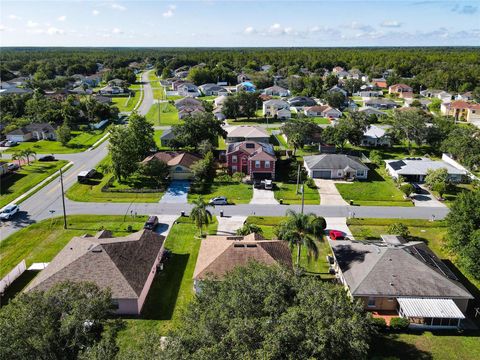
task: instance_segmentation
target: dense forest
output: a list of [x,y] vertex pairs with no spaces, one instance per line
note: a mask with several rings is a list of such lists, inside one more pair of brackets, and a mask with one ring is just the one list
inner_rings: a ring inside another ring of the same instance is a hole
[[237,72],[244,70],[257,70],[263,65],[268,64],[272,66],[269,71],[285,75],[302,75],[302,69],[307,69],[311,72],[323,73],[324,69],[330,70],[337,65],[349,69],[355,68],[372,77],[380,77],[385,70],[392,69],[398,78],[406,78],[408,83],[415,88],[435,88],[459,92],[470,91],[480,85],[480,52],[478,48],[434,47],[436,48],[240,48],[236,49],[226,48],[70,48],[2,48],[0,55],[1,64],[0,73],[3,81],[15,77],[14,72],[18,72],[22,75],[31,75],[40,80],[53,79],[57,76],[69,76],[75,74],[91,74],[95,72],[97,63],[102,63],[106,68],[117,69],[123,68],[132,62],[147,62],[155,65],[160,74],[165,68],[171,70],[187,65],[205,64],[207,69],[217,69],[216,75],[229,79]]

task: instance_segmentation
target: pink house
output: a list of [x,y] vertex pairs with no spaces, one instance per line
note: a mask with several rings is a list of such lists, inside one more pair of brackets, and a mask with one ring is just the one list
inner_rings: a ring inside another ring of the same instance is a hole
[[92,282],[102,289],[107,288],[111,290],[113,304],[117,314],[136,315],[140,314],[163,254],[165,238],[149,230],[144,230],[121,237],[114,238],[109,231],[103,230],[93,236],[86,235],[79,237],[74,237],[57,255],[32,281],[27,287],[25,291],[46,291],[56,284],[68,281],[73,282]]
[[237,172],[241,172],[247,175],[252,179],[275,179],[275,167],[276,159],[273,147],[271,144],[260,142],[246,141],[229,144],[226,155],[227,161],[227,166],[230,174]]

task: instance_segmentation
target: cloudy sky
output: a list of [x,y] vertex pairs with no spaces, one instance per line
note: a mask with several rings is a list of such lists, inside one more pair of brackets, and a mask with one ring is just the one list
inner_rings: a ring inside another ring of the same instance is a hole
[[344,0],[276,1],[272,0],[242,1],[222,0],[170,1],[72,0],[48,1],[0,0],[0,46],[204,46],[208,47],[231,46],[378,46],[469,45],[480,46],[480,1],[430,0],[419,1],[397,0]]

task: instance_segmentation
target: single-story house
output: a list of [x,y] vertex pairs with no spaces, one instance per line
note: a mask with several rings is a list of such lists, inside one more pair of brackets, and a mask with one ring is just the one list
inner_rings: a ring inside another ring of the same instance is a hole
[[251,81],[251,77],[247,74],[245,73],[241,73],[237,75],[237,83],[240,84],[244,82],[248,82]]
[[295,96],[297,97],[293,97],[288,100],[289,105],[293,107],[300,108],[317,105],[316,101],[313,99],[309,97],[303,96]]
[[174,105],[178,110],[179,110],[185,107],[203,107],[202,103],[200,100],[188,97],[186,97],[181,99],[175,100]]
[[242,91],[249,92],[255,92],[256,90],[256,88],[254,84],[249,81],[244,81],[236,86],[236,91],[238,92]]
[[112,98],[110,97],[99,95],[95,95],[94,94],[93,99],[100,103],[104,104],[108,104],[112,103]]
[[365,107],[369,107],[377,109],[393,109],[398,107],[401,106],[394,101],[389,99],[379,98],[373,98],[375,99],[370,99],[365,101],[364,103]]
[[227,89],[223,87],[216,84],[212,84],[208,83],[210,84],[204,84],[198,87],[202,94],[206,96],[210,96],[215,95],[213,96],[227,95],[228,93]]
[[371,80],[372,85],[373,85],[378,88],[385,89],[388,87],[386,79],[382,78],[375,78]]
[[4,88],[0,89],[0,96],[11,94],[21,94],[32,93],[33,91],[33,90],[25,88],[15,87],[17,86],[11,86],[13,87]]
[[442,160],[432,160],[428,158],[407,158],[400,160],[385,160],[386,168],[387,171],[393,178],[398,179],[400,175],[408,181],[415,182],[424,182],[428,170],[435,170],[443,168],[446,168],[448,172],[449,180],[453,182],[462,182],[463,178],[468,174],[465,170],[457,168],[450,164]]
[[204,108],[201,106],[195,106],[189,107],[185,106],[185,107],[180,108],[178,112],[178,118],[180,119],[184,119],[184,118],[193,116],[197,114],[200,114],[205,112]]
[[420,91],[420,95],[430,98],[437,98],[443,101],[447,102],[452,100],[453,96],[452,94],[447,92],[443,90],[429,89],[424,90]]
[[372,147],[381,146],[391,146],[391,139],[384,128],[374,125],[370,125],[366,131],[364,132],[363,137],[361,143],[362,146],[374,146]]
[[396,84],[389,86],[388,91],[389,94],[400,94],[405,92],[408,93],[412,93],[413,91],[413,89],[409,86],[405,84]]
[[412,107],[412,104],[414,104],[414,102],[418,104],[419,102],[421,108],[425,110],[429,109],[428,108],[428,105],[430,105],[432,101],[429,99],[424,99],[406,98],[404,102],[404,107]]
[[175,137],[173,132],[171,128],[163,131],[162,135],[160,137],[160,142],[162,147],[170,147],[171,143],[171,142]]
[[169,166],[170,172],[170,179],[175,180],[191,180],[193,177],[193,173],[191,169],[191,166],[202,158],[198,155],[186,152],[166,151],[161,151],[149,156],[142,161],[142,163],[146,163],[155,159],[164,162]]
[[271,99],[271,100],[264,101],[262,106],[263,108],[263,115],[266,116],[274,117],[281,110],[288,110],[289,113],[290,111],[290,107],[289,103],[283,100],[277,99]]
[[252,233],[246,236],[209,236],[201,242],[196,264],[193,275],[195,292],[201,291],[201,281],[207,279],[213,279],[220,280],[229,272],[240,266],[246,266],[250,261],[254,261],[271,266],[278,265],[293,269],[291,250],[284,241],[278,240],[266,240],[259,234]]
[[276,160],[274,149],[272,145],[268,143],[263,143],[252,141],[244,141],[242,142],[232,143],[228,144],[226,153],[227,167],[230,174],[241,172],[247,175],[252,179],[275,179],[275,166]]
[[461,100],[457,100],[455,101],[449,102],[441,104],[441,111],[442,115],[449,116],[453,116],[457,121],[462,120],[470,122],[476,122],[480,121],[480,104],[473,103]]
[[99,90],[99,93],[103,95],[109,95],[122,94],[126,91],[123,88],[115,85],[107,85]]
[[25,291],[46,291],[55,285],[66,281],[75,282],[87,281],[92,282],[102,289],[110,289],[112,296],[112,301],[117,314],[139,315],[152,283],[164,250],[164,237],[149,230],[144,230],[121,237],[114,238],[109,231],[103,230],[93,236],[87,235],[74,237],[36,277],[30,282]]
[[7,140],[12,141],[19,142],[23,142],[31,140],[56,140],[56,135],[55,130],[51,124],[45,123],[33,123],[12,131],[7,134],[6,135]]
[[309,117],[320,117],[337,119],[341,117],[342,116],[342,112],[337,109],[331,107],[327,105],[315,105],[317,106],[305,107],[304,110],[304,114]]
[[258,142],[269,143],[270,136],[268,132],[262,128],[257,126],[236,126],[228,130],[226,140],[227,143],[247,141],[254,141]]
[[275,85],[264,89],[263,93],[266,95],[272,96],[276,96],[285,97],[290,95],[290,91],[284,88],[277,85]]
[[367,179],[369,168],[365,165],[362,162],[358,157],[342,154],[319,154],[321,155],[304,156],[304,165],[309,177],[313,178],[334,179],[352,178],[361,179]]
[[401,237],[393,235],[382,235],[382,240],[369,242],[346,240],[329,240],[333,254],[336,277],[353,299],[359,300],[363,303],[365,310],[375,312],[378,316],[395,314],[408,319],[413,327],[454,328],[459,326],[464,318],[469,302],[473,297],[448,267],[421,241],[415,241],[407,242]]
[[337,85],[335,85],[326,92],[331,93],[340,93],[346,97],[347,97],[348,94],[347,91],[341,88]]
[[460,94],[456,94],[458,95],[454,98],[457,100],[461,100],[470,101],[474,99],[473,93],[471,91]]
[[364,107],[366,108],[362,108],[359,110],[358,111],[367,115],[368,116],[374,115],[378,117],[387,116],[387,114],[386,113],[371,107]]
[[178,93],[179,96],[190,97],[194,98],[200,96],[201,94],[198,87],[196,85],[189,83],[186,83],[179,85],[177,89]]
[[365,100],[371,98],[377,98],[382,96],[383,94],[383,92],[381,91],[369,90],[363,90],[353,94],[354,96],[358,96]]

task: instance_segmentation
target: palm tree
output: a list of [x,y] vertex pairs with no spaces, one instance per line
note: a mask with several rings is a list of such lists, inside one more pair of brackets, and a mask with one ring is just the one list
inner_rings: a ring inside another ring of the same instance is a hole
[[27,164],[30,165],[30,156],[32,156],[35,160],[36,158],[36,152],[29,148],[22,151],[23,157],[27,160]]
[[245,223],[242,227],[236,230],[236,235],[246,236],[252,233],[261,234],[263,233],[263,231],[258,225],[249,223]]
[[297,246],[297,254],[296,265],[298,268],[300,261],[301,247],[304,246],[307,248],[307,256],[310,261],[312,256],[317,260],[319,253],[315,240],[323,237],[323,232],[326,227],[326,222],[323,217],[319,217],[312,213],[308,214],[298,213],[292,210],[287,210],[287,220],[281,224],[275,231],[278,238],[282,240],[288,241],[291,247]]
[[25,158],[24,157],[23,151],[19,150],[17,150],[13,152],[11,158],[12,160],[17,161],[18,164],[21,169],[21,160]]
[[203,226],[208,227],[212,220],[212,216],[211,212],[206,207],[213,206],[204,201],[202,197],[200,197],[193,201],[194,206],[191,211],[190,216],[194,221],[196,226],[200,229],[200,234],[203,238]]

